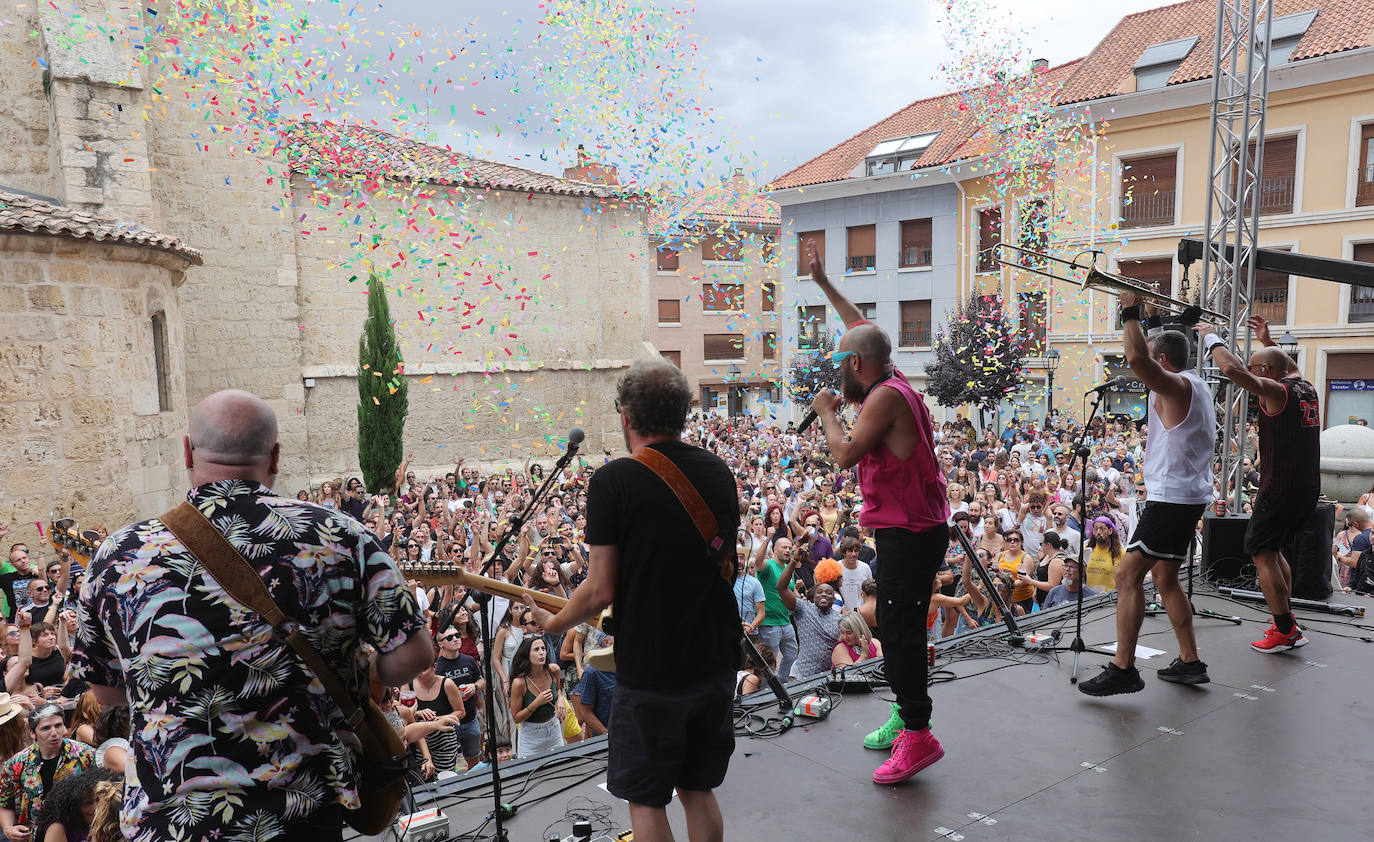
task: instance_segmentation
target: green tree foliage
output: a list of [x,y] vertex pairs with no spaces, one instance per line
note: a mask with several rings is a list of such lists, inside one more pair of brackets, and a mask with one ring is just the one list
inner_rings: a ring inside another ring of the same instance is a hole
[[840,372],[833,359],[834,339],[826,333],[814,339],[814,350],[802,351],[792,357],[789,366],[787,388],[789,397],[795,405],[809,411],[814,396],[821,390],[827,388],[840,391]]
[[1024,347],[1010,328],[1000,296],[973,294],[964,305],[950,315],[947,325],[938,332],[934,349],[935,359],[925,367],[928,377],[926,389],[940,405],[955,407],[973,403],[980,411],[994,410],[1006,396],[1020,389],[1024,382]]
[[366,488],[374,494],[391,489],[395,472],[402,460],[404,424],[408,413],[408,389],[394,327],[390,318],[384,281],[374,272],[369,276],[368,313],[359,342],[359,367],[357,380],[359,394],[358,417],[358,454]]

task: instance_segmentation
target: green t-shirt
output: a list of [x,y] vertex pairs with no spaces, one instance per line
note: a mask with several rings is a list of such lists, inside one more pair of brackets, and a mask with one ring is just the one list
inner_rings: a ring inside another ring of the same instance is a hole
[[[765,599],[765,617],[762,626],[778,626],[790,624],[790,614],[777,590],[777,582],[785,566],[774,559],[767,559],[761,567],[756,566],[756,576],[763,587]],[[789,589],[795,590],[795,579],[788,584]]]

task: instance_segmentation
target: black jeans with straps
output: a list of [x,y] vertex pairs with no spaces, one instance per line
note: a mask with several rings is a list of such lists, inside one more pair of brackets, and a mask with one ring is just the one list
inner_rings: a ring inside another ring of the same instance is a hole
[[949,545],[949,527],[941,525],[921,532],[898,528],[882,528],[875,530],[876,553],[880,563],[877,578],[877,620],[882,636],[886,678],[896,697],[901,717],[907,730],[920,730],[929,724],[932,707],[927,685],[927,618],[934,580]]

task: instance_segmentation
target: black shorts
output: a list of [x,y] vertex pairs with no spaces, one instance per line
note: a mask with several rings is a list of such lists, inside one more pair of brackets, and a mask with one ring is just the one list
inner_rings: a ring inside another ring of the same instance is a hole
[[609,726],[607,788],[613,795],[632,803],[657,807],[669,804],[675,788],[699,791],[713,790],[723,782],[735,744],[732,712],[735,672],[728,672],[683,690],[657,691],[634,689],[618,683],[615,689]]
[[1188,560],[1189,547],[1196,535],[1197,525],[1208,504],[1183,504],[1158,501],[1147,501],[1126,547],[1127,551],[1137,550],[1149,558],[1183,563]]
[[1244,552],[1250,556],[1261,550],[1281,550],[1302,527],[1315,508],[1319,494],[1315,491],[1294,493],[1261,491],[1254,500],[1253,509],[1244,538]]

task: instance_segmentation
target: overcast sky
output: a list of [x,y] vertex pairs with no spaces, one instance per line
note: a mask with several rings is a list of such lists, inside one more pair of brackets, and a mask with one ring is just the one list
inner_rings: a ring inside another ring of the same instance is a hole
[[[952,81],[939,67],[950,60],[939,19],[946,4],[919,0],[864,0],[849,3],[815,0],[702,0],[682,18],[701,47],[697,59],[680,61],[703,72],[707,87],[688,81],[683,86],[714,111],[714,125],[679,117],[671,129],[695,142],[713,171],[722,175],[738,164],[761,181],[777,176],[913,101],[947,91]],[[469,154],[559,173],[579,138],[577,120],[556,121],[549,113],[550,91],[540,90],[530,67],[555,60],[560,46],[546,39],[536,44],[543,12],[540,0],[439,4],[424,0],[388,0],[366,12],[355,5],[352,16],[374,31],[423,31],[431,40],[466,47],[467,52],[434,75],[427,92],[419,74],[396,72],[406,53],[423,40],[401,38],[400,58],[380,54],[387,37],[376,36],[366,48],[350,43],[355,59],[368,52],[373,67],[387,70],[391,95],[375,96],[365,88],[354,112],[413,135],[430,131],[433,139]],[[1059,63],[1083,56],[1125,15],[1162,4],[1148,0],[1041,0],[1015,3],[1000,1],[978,4],[977,10],[1023,34],[1027,54]],[[428,97],[429,119],[417,116],[414,106]],[[951,0],[963,12],[975,8],[965,0]]]

